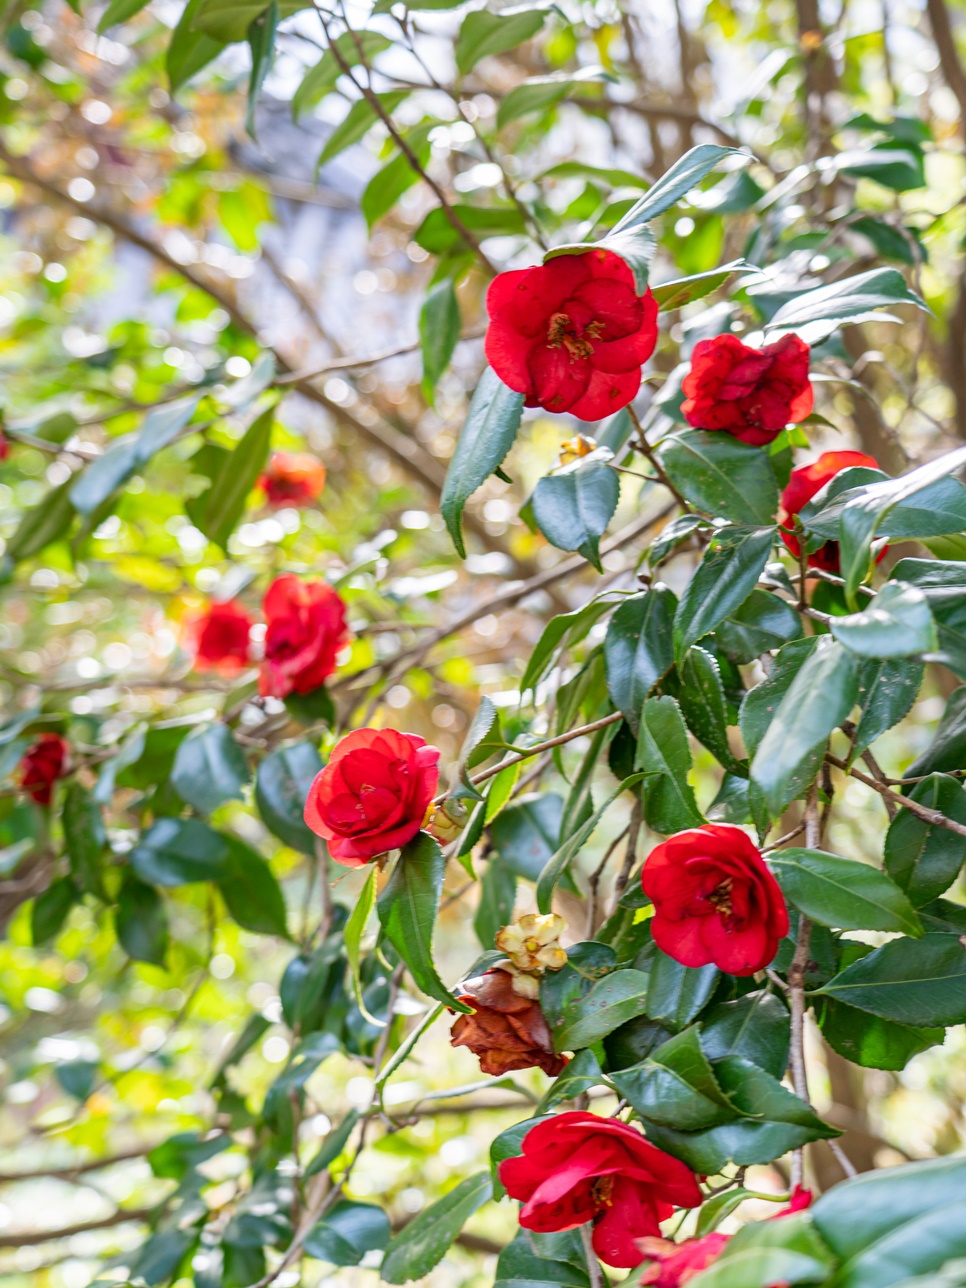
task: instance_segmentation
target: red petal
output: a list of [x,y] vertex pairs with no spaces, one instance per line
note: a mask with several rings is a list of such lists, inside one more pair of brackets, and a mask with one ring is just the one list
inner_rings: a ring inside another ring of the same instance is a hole
[[611,373],[594,370],[583,395],[569,407],[570,414],[587,422],[601,420],[632,402],[640,387],[642,376],[640,368],[636,366],[633,370],[625,373]]

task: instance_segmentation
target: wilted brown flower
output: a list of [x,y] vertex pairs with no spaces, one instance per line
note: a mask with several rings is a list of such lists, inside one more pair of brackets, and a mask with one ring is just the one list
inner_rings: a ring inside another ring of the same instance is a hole
[[459,1016],[452,1029],[451,1042],[453,1046],[466,1046],[479,1057],[481,1072],[498,1076],[514,1070],[538,1067],[551,1076],[559,1075],[568,1060],[554,1052],[550,1030],[538,1001],[522,996],[516,990],[514,976],[497,968],[462,983],[458,993],[459,1000],[474,1007],[473,1014]]

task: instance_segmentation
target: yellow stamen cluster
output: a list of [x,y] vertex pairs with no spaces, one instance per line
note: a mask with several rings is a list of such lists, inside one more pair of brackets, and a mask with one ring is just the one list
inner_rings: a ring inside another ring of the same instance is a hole
[[567,963],[567,954],[558,941],[566,926],[564,919],[555,914],[527,914],[512,924],[502,928],[495,938],[496,947],[506,955],[516,970],[540,974],[547,970],[559,970]]

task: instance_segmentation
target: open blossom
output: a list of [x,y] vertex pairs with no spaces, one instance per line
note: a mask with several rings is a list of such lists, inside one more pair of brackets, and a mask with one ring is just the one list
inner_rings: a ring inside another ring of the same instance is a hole
[[258,480],[258,487],[264,492],[268,504],[278,507],[289,506],[297,507],[309,505],[321,495],[326,481],[326,467],[314,457],[306,454],[292,454],[277,452],[272,455],[267,467]]
[[568,412],[583,420],[596,421],[631,403],[640,388],[642,364],[652,355],[657,339],[657,304],[649,289],[639,296],[630,267],[617,254],[601,249],[574,255],[560,255],[537,267],[500,273],[490,285],[486,299],[490,322],[485,341],[485,352],[492,369],[508,387],[525,395],[526,406],[540,406],[551,412]]
[[542,1232],[569,1230],[593,1221],[593,1248],[600,1259],[613,1267],[632,1268],[640,1263],[639,1239],[660,1236],[660,1223],[671,1216],[676,1207],[689,1208],[699,1205],[703,1198],[694,1174],[686,1165],[649,1143],[637,1129],[621,1121],[580,1111],[564,1112],[532,1128],[523,1138],[521,1155],[499,1163],[499,1177],[510,1196],[523,1202],[519,1218],[522,1228]]
[[655,847],[647,857],[642,873],[643,891],[654,904],[653,937],[659,949],[685,966],[698,967],[713,963],[728,974],[745,976],[765,968],[774,958],[780,940],[788,933],[789,921],[783,893],[751,840],[741,828],[720,824],[706,824],[698,828],[682,831]]
[[203,669],[210,669],[231,673],[242,669],[250,664],[250,631],[253,623],[244,607],[237,600],[211,603],[207,609],[188,624],[188,633],[196,667]]
[[347,867],[358,867],[410,841],[419,832],[438,783],[439,750],[413,734],[367,728],[351,732],[336,745],[326,766],[319,772],[310,788],[303,815],[309,828],[327,841],[331,857]]
[[451,1046],[466,1046],[479,1057],[481,1071],[485,1074],[499,1076],[515,1070],[537,1067],[554,1078],[567,1064],[566,1058],[555,1053],[550,1030],[538,1000],[524,996],[515,988],[516,980],[512,974],[496,967],[459,985],[458,1000],[473,1007],[473,1014],[461,1014],[454,1023],[451,1036]]
[[[878,462],[872,456],[856,451],[846,450],[822,453],[813,463],[792,470],[788,483],[782,493],[778,518],[782,540],[791,553],[797,557],[800,553],[801,547],[791,521],[828,482],[843,470],[856,467],[880,469]],[[810,566],[834,573],[838,573],[840,566],[838,541],[829,540],[807,557]],[[886,552],[884,547],[877,556],[880,560]]]
[[303,581],[291,574],[286,574],[274,580],[263,599],[263,609],[267,623],[259,689],[263,696],[286,697],[291,693],[306,694],[319,687],[336,668],[336,656],[348,639],[345,616],[345,605],[336,591],[325,581]]
[[45,733],[27,750],[20,761],[20,784],[36,803],[45,806],[50,806],[54,782],[64,774],[67,762],[68,744],[59,734]]
[[749,444],[760,446],[771,443],[787,425],[805,419],[813,409],[813,392],[809,377],[810,348],[798,336],[790,334],[759,350],[745,345],[734,334],[726,333],[698,343],[693,350],[690,370],[681,384],[685,399],[681,407],[684,417],[693,427],[708,430],[722,430]]

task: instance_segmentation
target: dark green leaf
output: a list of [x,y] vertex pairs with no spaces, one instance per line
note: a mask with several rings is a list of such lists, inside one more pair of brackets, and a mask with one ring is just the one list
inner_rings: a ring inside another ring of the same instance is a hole
[[827,334],[841,323],[881,308],[888,308],[901,303],[911,303],[922,309],[926,307],[920,297],[910,290],[900,272],[893,268],[877,268],[870,271],[850,276],[811,291],[796,294],[774,314],[768,325],[768,337],[793,331],[801,333],[805,327],[810,329],[803,337],[810,343]]
[[679,704],[688,728],[712,753],[724,767],[739,771],[743,767],[731,750],[727,734],[728,719],[727,704],[717,660],[702,647],[695,645],[690,648],[679,669],[681,685],[678,697]]
[[123,948],[132,959],[160,966],[164,964],[168,941],[168,925],[163,899],[153,887],[144,883],[129,873],[125,875],[119,894],[115,920],[116,935]]
[[505,1247],[498,1259],[494,1288],[589,1288],[590,1281],[585,1270],[568,1262],[554,1260],[533,1251],[528,1231],[521,1230],[510,1244]]
[[906,896],[886,874],[867,864],[816,850],[790,847],[771,854],[769,864],[789,902],[814,922],[843,930],[856,929],[899,932],[914,936],[922,935],[922,929],[915,911]]
[[167,48],[166,67],[172,92],[175,92],[221,52],[225,43],[194,28],[194,21],[206,0],[189,0],[175,29]]
[[676,598],[668,587],[659,584],[641,594],[625,600],[616,610],[609,623],[604,643],[604,653],[608,692],[614,705],[622,712],[636,734],[639,728],[641,708],[653,689],[673,665],[673,648],[672,627]]
[[666,835],[704,823],[687,776],[692,762],[686,727],[678,704],[671,696],[649,698],[642,707],[635,765],[646,775],[644,790],[644,814],[649,827]]
[[54,1071],[58,1083],[69,1095],[82,1102],[87,1100],[94,1088],[99,1065],[91,1060],[77,1059],[56,1065]]
[[547,1112],[563,1101],[573,1099],[603,1082],[603,1075],[596,1057],[590,1049],[584,1049],[579,1051],[569,1062],[564,1070],[555,1080],[540,1102],[538,1109],[541,1113]]
[[[450,207],[464,229],[482,239],[492,236],[523,235],[526,231],[526,223],[519,209],[511,205],[477,206],[457,204]],[[472,254],[472,249],[458,229],[453,226],[443,209],[437,207],[430,211],[413,235],[415,243],[436,256],[451,254],[458,248]]]
[[647,972],[649,977],[647,1001],[649,1017],[676,1033],[693,1021],[710,999],[719,978],[719,970],[713,965],[697,968],[685,967],[662,952],[651,941],[634,962],[636,967]]
[[7,542],[5,553],[10,560],[17,562],[38,553],[52,542],[63,536],[69,528],[76,515],[70,496],[73,480],[69,478],[66,482],[48,492],[38,504],[25,511],[16,529]]
[[420,832],[401,852],[388,883],[378,898],[377,907],[383,933],[408,967],[416,984],[424,993],[443,1002],[453,1010],[468,1012],[471,1008],[457,1002],[438,975],[432,958],[432,937],[445,870],[445,862],[438,843],[426,833]]
[[65,839],[72,874],[81,891],[103,896],[103,883],[102,868],[106,837],[100,810],[89,793],[80,783],[75,781],[70,786],[65,795],[63,807],[63,823]]
[[608,596],[599,596],[574,612],[556,616],[549,621],[528,661],[520,686],[521,696],[535,688],[537,684],[550,669],[558,649],[566,648],[582,640],[599,618],[613,603]]
[[753,270],[753,266],[742,260],[736,260],[719,268],[664,282],[651,288],[663,312],[681,308],[685,304],[704,298],[726,283],[733,274]]
[[565,839],[560,847],[542,870],[537,883],[536,895],[539,912],[546,914],[550,912],[554,890],[573,860],[587,841],[608,809],[621,794],[641,781],[643,775],[635,774],[623,780],[607,799],[578,829]]
[[229,539],[244,510],[247,498],[266,464],[275,416],[274,408],[269,408],[253,422],[232,452],[226,464],[214,479],[210,491],[203,495],[204,504],[198,524],[209,538],[226,550]]
[[834,1264],[834,1258],[815,1231],[807,1215],[783,1216],[781,1221],[768,1220],[750,1223],[735,1234],[708,1270],[698,1276],[694,1284],[703,1288],[771,1288],[779,1283],[789,1285],[829,1283],[828,1275]]
[[818,992],[862,1010],[913,1027],[949,1026],[966,1022],[966,949],[956,935],[930,933],[918,940],[903,938],[893,940],[858,960],[832,979]]
[[790,1040],[790,1019],[788,1009],[773,992],[761,991],[715,1006],[705,1016],[701,1025],[701,1046],[709,1060],[714,1061],[732,1055],[744,1057],[776,1077],[781,1078],[786,1070]]
[[775,475],[768,458],[761,449],[739,441],[727,433],[688,430],[662,440],[659,453],[662,465],[677,488],[691,503],[711,516],[726,518],[733,523],[755,525],[773,522],[778,505],[778,489]]
[[612,74],[597,66],[587,66],[576,72],[559,72],[548,75],[531,77],[514,87],[500,102],[497,115],[497,128],[502,129],[508,124],[526,114],[543,111],[564,99],[576,88],[590,80],[615,80]]
[[[292,114],[296,119],[304,112],[317,104],[323,97],[334,89],[342,73],[340,64],[332,50],[328,49],[314,66],[309,69],[296,90],[292,100]],[[380,33],[371,30],[359,32],[345,32],[334,42],[343,61],[351,68],[363,61],[369,64],[376,55],[391,46],[392,41]]]
[[[921,907],[946,891],[956,878],[966,858],[966,839],[944,827],[927,822],[906,808],[901,808],[891,823],[885,840],[884,859],[885,868],[899,887],[904,890],[914,906]],[[959,781],[941,774],[932,774],[906,793],[918,803],[966,826],[966,795]]]
[[[280,19],[279,0],[270,0],[269,5],[251,23],[246,32],[251,53],[251,64],[246,111],[246,131],[252,139],[256,139],[255,117],[258,100],[274,58],[276,33]],[[232,0],[232,8],[237,10],[237,4]]]
[[419,323],[419,330],[423,369],[422,389],[427,401],[433,406],[435,389],[440,378],[449,365],[460,334],[461,322],[459,306],[452,278],[445,278],[430,287],[421,307]]
[[178,747],[171,773],[171,782],[181,798],[200,813],[208,815],[228,799],[242,799],[244,787],[250,776],[250,769],[243,750],[235,740],[228,726],[218,722],[189,735]]
[[925,594],[915,587],[892,579],[867,607],[852,615],[832,618],[828,626],[834,637],[855,653],[865,657],[888,659],[902,658],[935,650],[938,646],[937,633]]
[[657,180],[614,229],[615,232],[647,223],[672,207],[698,183],[727,157],[743,155],[736,149],[713,144],[701,144],[689,150]]
[[[359,204],[370,232],[379,219],[388,214],[406,191],[419,181],[420,174],[408,156],[401,151],[373,176],[362,193]],[[424,168],[430,159],[431,147],[428,136],[433,127],[431,123],[425,122],[409,130],[404,137],[409,150],[419,166]]]
[[111,0],[100,19],[98,25],[98,34],[103,34],[111,27],[123,22],[132,17],[145,8],[149,0]]
[[465,422],[449,465],[440,502],[441,511],[458,552],[465,557],[461,518],[467,500],[502,462],[514,441],[522,417],[523,395],[511,391],[491,369],[487,368],[476,387]]
[[781,700],[752,760],[751,775],[763,792],[773,815],[777,816],[802,788],[802,767],[814,763],[815,751],[850,713],[858,695],[859,659],[828,636],[822,636],[798,671]]
[[715,632],[716,638],[727,657],[737,665],[743,665],[758,657],[802,636],[801,619],[791,606],[777,596],[761,589],[755,589],[741,605],[718,625]]
[[591,1046],[623,1023],[643,1013],[646,1006],[647,976],[637,970],[625,969],[615,971],[596,982],[586,994],[564,1006],[562,1023],[554,1031],[554,1046],[558,1051],[577,1051]]
[[578,459],[555,474],[545,476],[538,481],[531,500],[532,512],[537,526],[551,544],[562,550],[579,552],[600,571],[599,541],[615,511],[619,500],[619,481],[616,472],[604,463]]
[[966,766],[966,685],[958,688],[950,695],[932,741],[924,753],[909,767],[906,775],[910,778],[918,778],[937,772],[957,771]]
[[891,728],[909,712],[922,684],[924,664],[919,661],[870,659],[863,664],[859,674],[859,691],[858,704],[861,709],[852,746],[853,759],[872,744],[876,738]]
[[[320,167],[349,147],[362,139],[368,131],[380,118],[368,98],[362,97],[352,104],[347,114],[329,137],[318,159],[317,166]],[[384,111],[390,115],[395,109],[409,94],[409,90],[400,90],[382,94],[376,96]],[[360,33],[359,39],[371,38],[377,33]]]
[[319,1221],[312,1227],[304,1243],[305,1252],[310,1256],[337,1266],[357,1266],[368,1252],[384,1250],[390,1242],[391,1232],[388,1218],[383,1210],[377,1206],[342,1199]]
[[924,593],[938,630],[938,647],[935,658],[952,669],[960,679],[966,679],[966,564],[957,561],[902,559],[892,571],[892,577],[915,586]]
[[463,20],[455,46],[456,63],[460,75],[465,76],[482,58],[497,56],[514,48],[533,37],[542,27],[546,17],[546,11],[534,8],[520,10],[504,15],[484,9],[471,12]]
[[722,1091],[700,1044],[697,1028],[691,1027],[666,1042],[638,1065],[611,1073],[610,1078],[620,1093],[643,1118],[682,1131],[701,1131],[733,1120],[736,1116],[734,1108]]
[[535,882],[558,848],[563,804],[562,798],[554,793],[542,793],[523,796],[503,810],[493,821],[491,828],[491,838],[495,849],[505,864],[517,875]]
[[943,1042],[945,1030],[941,1028],[918,1028],[896,1023],[857,1009],[828,997],[819,1009],[819,1023],[826,1042],[842,1057],[863,1067],[891,1070],[902,1070],[912,1057],[929,1048]]
[[300,742],[279,749],[271,753],[259,764],[255,787],[255,800],[260,816],[270,831],[287,845],[307,855],[315,852],[315,836],[304,822],[303,811],[311,784],[322,768],[322,762],[314,743]]
[[66,922],[67,917],[77,898],[77,891],[69,877],[63,877],[56,880],[41,894],[36,897],[31,908],[31,942],[34,947],[41,947],[53,940]]
[[495,937],[501,928],[512,921],[516,894],[517,879],[515,874],[500,857],[492,857],[486,865],[481,884],[479,901],[474,918],[474,930],[482,947],[486,949],[493,947]]
[[141,837],[130,854],[130,864],[137,876],[147,884],[171,887],[195,881],[219,880],[229,872],[228,845],[224,837],[197,819],[162,818],[155,822]]
[[234,838],[224,837],[229,852],[226,873],[219,878],[219,887],[231,916],[244,928],[255,933],[272,934],[287,937],[287,922],[284,898],[280,887],[268,864],[254,851]]
[[748,598],[766,564],[774,539],[774,531],[770,529],[727,527],[715,533],[679,604],[674,625],[676,658],[682,658],[690,646],[712,631]]
[[392,1239],[380,1270],[381,1278],[389,1284],[400,1284],[426,1276],[442,1258],[468,1219],[493,1196],[490,1172],[480,1172],[466,1179],[422,1212]]

